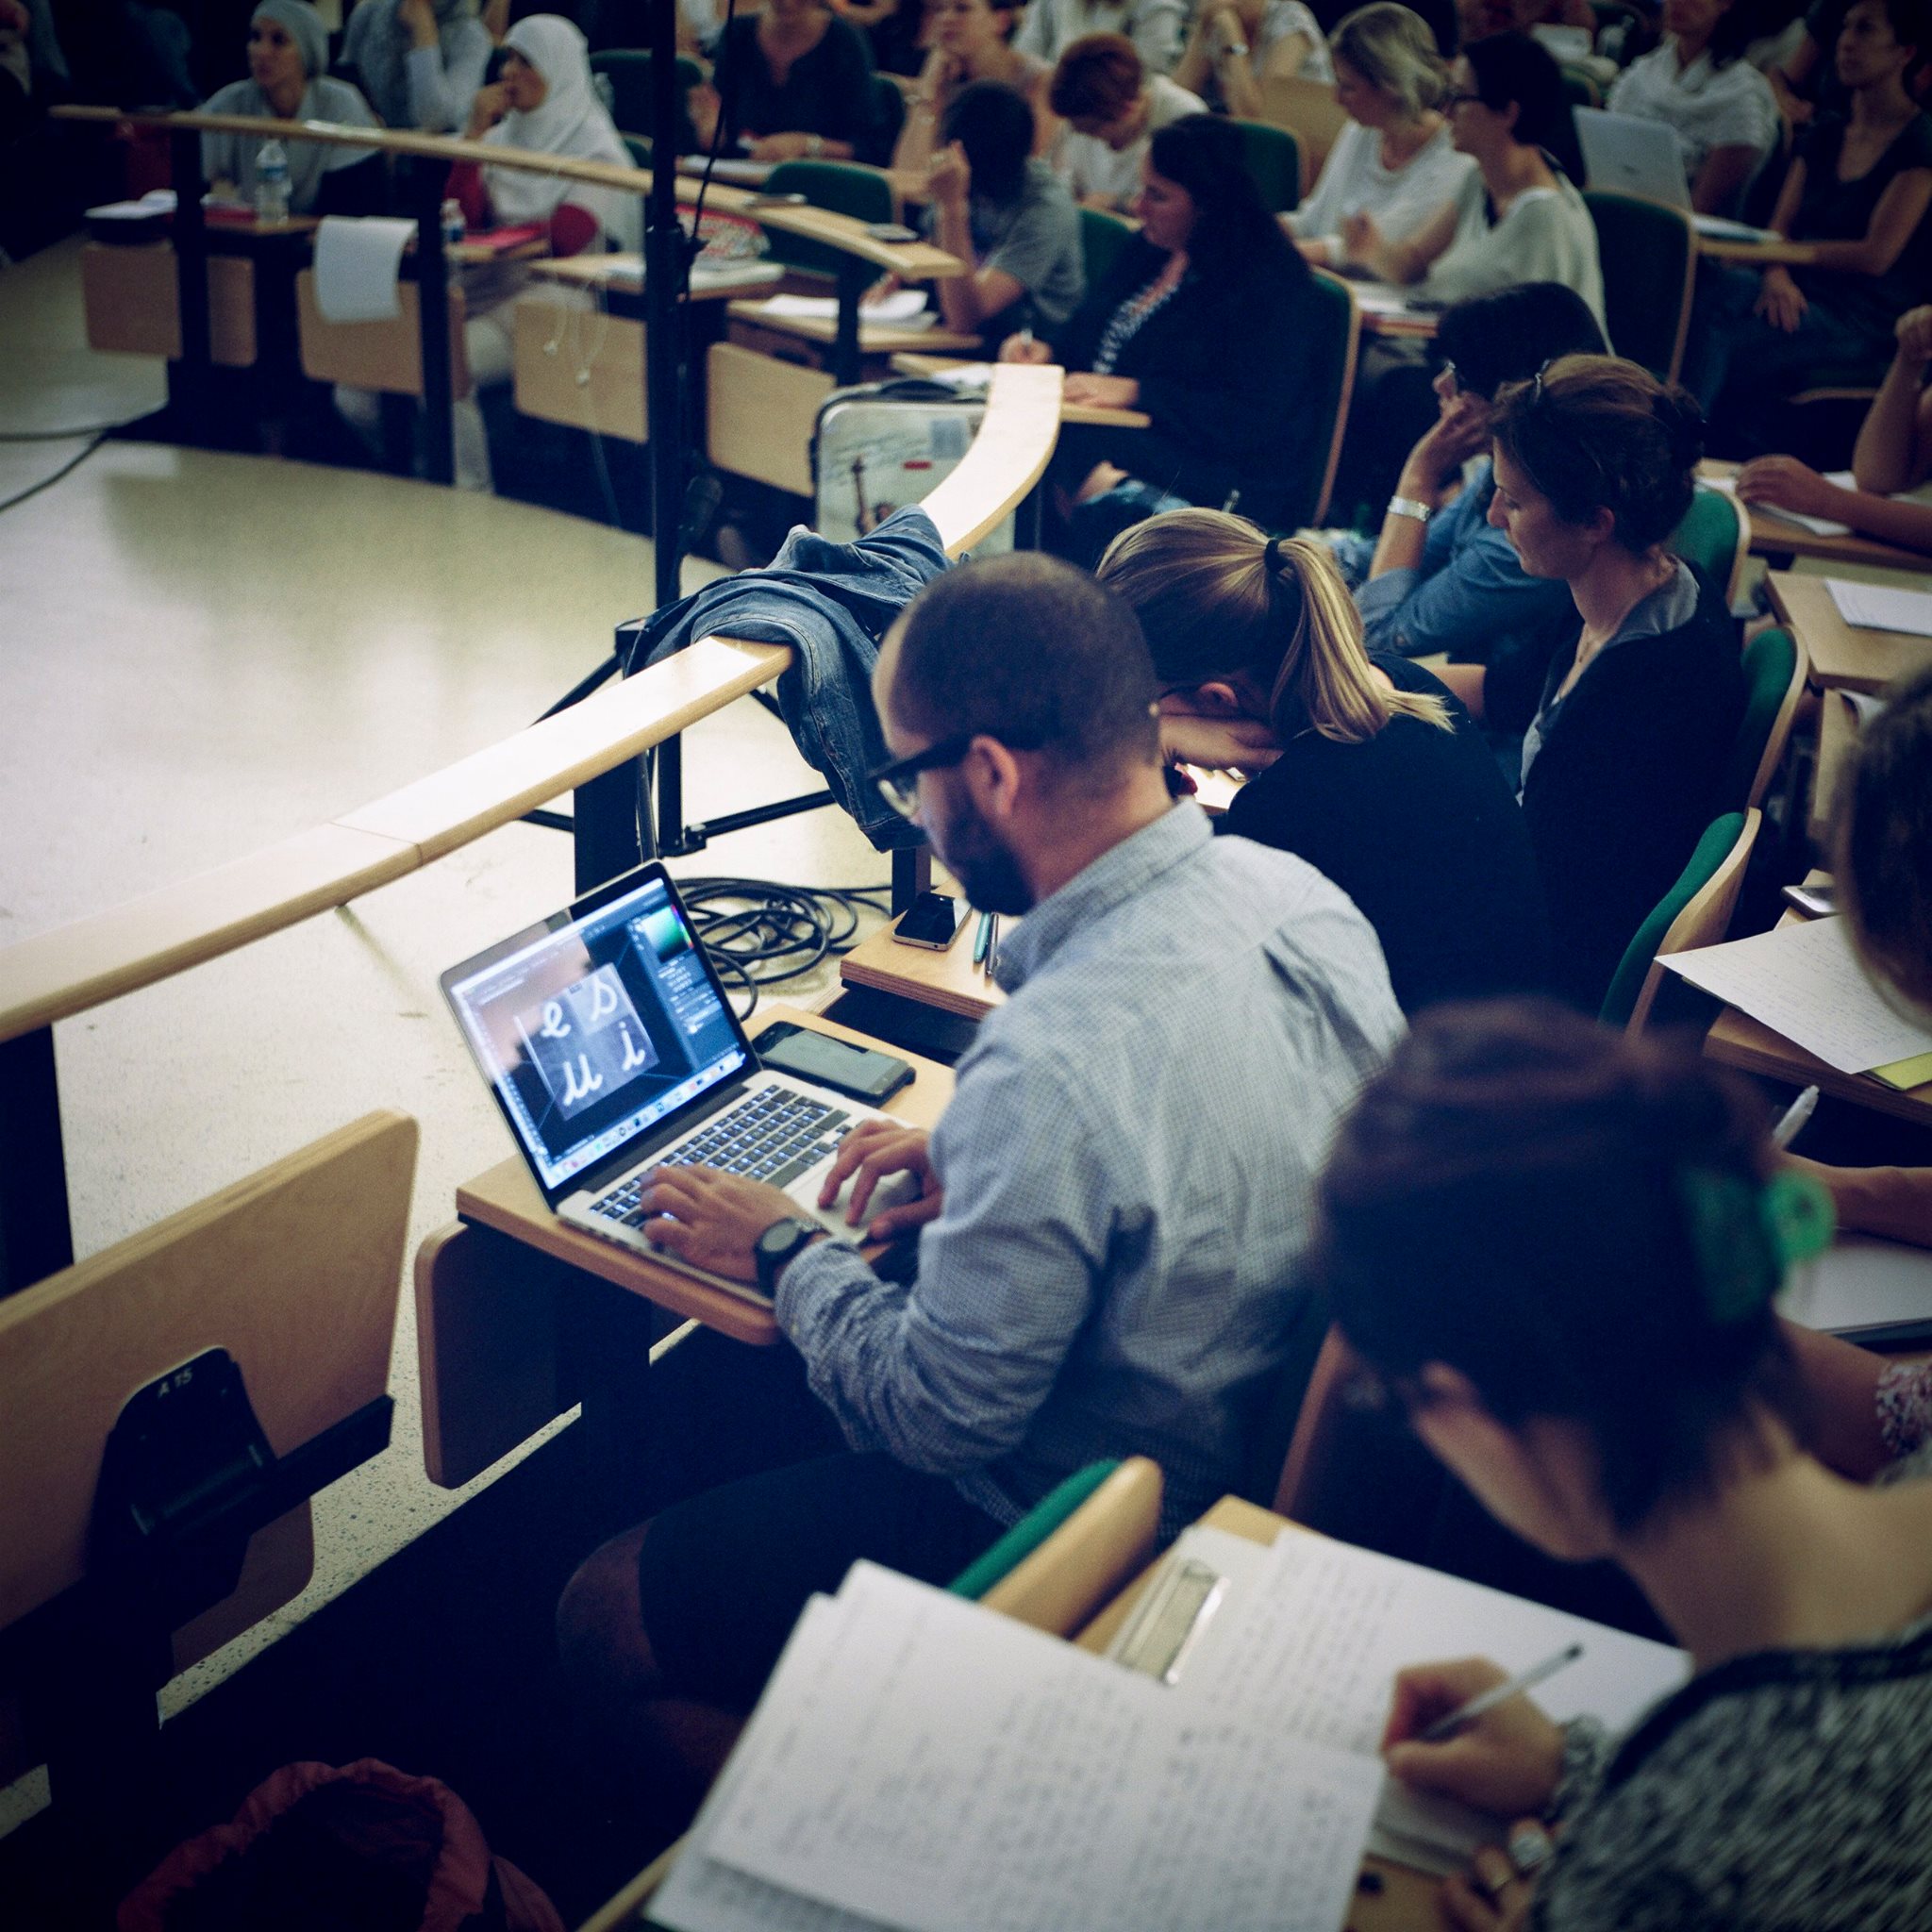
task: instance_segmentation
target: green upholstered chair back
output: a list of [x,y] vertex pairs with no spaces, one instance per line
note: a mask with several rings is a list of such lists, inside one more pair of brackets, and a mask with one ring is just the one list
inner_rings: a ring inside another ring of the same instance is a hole
[[1345,281],[1318,270],[1309,275],[1309,323],[1296,352],[1304,358],[1314,376],[1315,390],[1306,419],[1308,425],[1302,451],[1294,458],[1291,498],[1284,523],[1288,530],[1317,525],[1325,516],[1341,447],[1341,434],[1352,396],[1359,345],[1360,317]]
[[[782,162],[773,168],[764,188],[771,194],[802,193],[810,205],[870,223],[883,223],[894,220],[893,193],[887,176],[877,170],[837,160],[801,159]],[[844,258],[838,251],[804,239],[770,229],[767,239],[771,258],[791,268],[820,275],[836,275]]]
[[1745,648],[1741,659],[1746,680],[1746,710],[1726,768],[1721,798],[1740,810],[1760,803],[1777,760],[1766,757],[1774,749],[1780,756],[1789,738],[1790,721],[1787,711],[1794,712],[1799,691],[1793,690],[1801,664],[1798,646],[1790,632],[1780,627],[1762,631]]
[[[652,55],[647,51],[625,49],[592,54],[588,62],[602,92],[608,88],[609,112],[620,133],[641,140],[648,158],[655,131],[652,88]],[[681,153],[693,152],[697,146],[695,132],[691,124],[687,106],[690,90],[704,78],[702,67],[686,56],[676,58],[677,92],[680,108],[678,144]]]
[[1607,333],[1615,353],[1642,366],[1662,380],[1675,380],[1683,357],[1695,276],[1696,241],[1688,213],[1624,193],[1591,191],[1583,195],[1596,227],[1604,286]]
[[1285,128],[1265,123],[1238,120],[1231,122],[1242,137],[1247,169],[1258,187],[1267,207],[1275,213],[1291,212],[1298,205],[1302,195],[1300,151],[1295,136]]
[[1135,230],[1130,223],[1106,210],[1083,207],[1079,209],[1080,234],[1084,273],[1090,291],[1105,281]]
[[[1695,1007],[1705,999],[1671,975],[1658,972],[1658,986],[1647,987],[1657,957],[1670,940],[1670,951],[1716,941],[1727,926],[1750,845],[1759,821],[1758,813],[1731,812],[1713,822],[1706,830],[1680,876],[1641,925],[1628,946],[1606,994],[1599,1016],[1605,1024],[1620,1028],[1668,1017],[1668,1008],[1677,1002]],[[1737,874],[1725,900],[1707,906],[1709,930],[1672,935],[1672,927],[1697,898],[1729,864]]]
[[1565,95],[1573,108],[1600,108],[1603,105],[1603,92],[1593,76],[1580,69],[1570,65],[1562,65],[1561,74]]
[[1746,529],[1733,496],[1700,486],[1694,491],[1691,506],[1672,538],[1671,547],[1678,557],[1703,572],[1721,594],[1728,600],[1735,596]]

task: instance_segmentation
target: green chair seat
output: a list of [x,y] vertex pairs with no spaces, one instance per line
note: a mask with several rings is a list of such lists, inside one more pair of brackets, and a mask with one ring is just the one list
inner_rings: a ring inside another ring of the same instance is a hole
[[1107,280],[1122,252],[1136,232],[1133,225],[1111,212],[1083,206],[1078,211],[1084,275],[1090,292]]

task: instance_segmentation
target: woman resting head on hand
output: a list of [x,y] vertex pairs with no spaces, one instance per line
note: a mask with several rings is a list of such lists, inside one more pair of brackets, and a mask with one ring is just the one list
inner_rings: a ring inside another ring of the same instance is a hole
[[1560,1731],[1519,1697],[1436,1745],[1420,1733],[1502,1672],[1465,1662],[1404,1673],[1384,1747],[1392,1774],[1521,1820],[1510,1851],[1478,1859],[1491,1890],[1452,1879],[1444,1901],[1457,1924],[1518,1924],[1531,1886],[1516,1875],[1549,1857],[1537,1820],[1564,1824],[1537,1888],[1536,1924],[1548,1928],[1747,1924],[1756,1931],[1928,1924],[1932,1897],[1932,1488],[1918,1480],[1868,1489],[1833,1475],[1807,1451],[1809,1405],[1773,1302],[1790,1265],[1830,1240],[1829,1204],[1809,1180],[1775,1172],[1763,1101],[1682,1042],[1612,1032],[1552,1005],[1441,1007],[1422,1018],[1343,1125],[1321,1185],[1315,1271],[1347,1342],[1427,1445],[1502,1523],[1555,1557],[1619,1562],[1690,1653],[1692,1682],[1654,1708],[1613,1754],[1584,1722]]

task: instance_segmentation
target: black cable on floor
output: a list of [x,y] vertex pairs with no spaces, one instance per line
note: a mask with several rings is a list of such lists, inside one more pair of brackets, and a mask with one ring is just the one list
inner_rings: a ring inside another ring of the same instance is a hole
[[87,446],[47,476],[0,503],[0,514],[16,507],[60,481],[101,447],[108,438],[104,434],[94,438]]
[[728,987],[747,998],[741,1019],[754,1011],[761,990],[809,973],[827,958],[848,953],[858,941],[860,909],[889,914],[890,885],[857,889],[800,888],[757,879],[708,876],[678,879],[678,892],[711,959]]

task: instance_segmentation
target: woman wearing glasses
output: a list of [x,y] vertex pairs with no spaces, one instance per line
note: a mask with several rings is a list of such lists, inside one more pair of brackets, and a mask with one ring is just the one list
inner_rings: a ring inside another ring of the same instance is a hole
[[1300,856],[1344,891],[1377,932],[1398,1004],[1410,1015],[1434,1003],[1542,988],[1549,944],[1541,897],[1524,821],[1480,731],[1435,676],[1406,659],[1367,654],[1357,611],[1325,549],[1316,541],[1274,539],[1245,519],[1195,508],[1157,516],[1124,532],[1100,562],[1098,577],[1137,612],[1162,687],[1161,747],[1169,759],[1253,772],[1217,827]]
[[1702,421],[1692,398],[1631,363],[1606,356],[1569,356],[1497,396],[1492,419],[1494,490],[1487,518],[1506,534],[1526,574],[1568,583],[1577,625],[1540,679],[1533,664],[1443,667],[1443,679],[1475,713],[1505,731],[1524,731],[1520,794],[1550,912],[1558,989],[1587,1011],[1598,1008],[1631,937],[1681,871],[1708,823],[1724,808],[1719,783],[1742,718],[1744,694],[1736,629],[1721,594],[1667,548],[1689,506],[1702,446]]
[[1555,281],[1576,290],[1601,323],[1605,300],[1594,225],[1575,185],[1583,172],[1572,114],[1556,60],[1525,34],[1511,31],[1466,46],[1452,71],[1452,92],[1445,104],[1455,148],[1477,162],[1456,196],[1407,240],[1391,240],[1372,214],[1361,213],[1342,222],[1341,240],[1345,260],[1394,284],[1416,284],[1423,298],[1444,303],[1525,282]]
[[[1518,1822],[1441,1894],[1449,1923],[1477,1932],[1532,1924],[1547,1932],[1661,1932],[1694,1926],[1795,1932],[1932,1924],[1932,1489],[1922,1479],[1869,1488],[1836,1475],[1808,1452],[1809,1403],[1772,1302],[1790,1265],[1829,1240],[1830,1214],[1820,1190],[1774,1168],[1762,1101],[1681,1043],[1613,1033],[1551,1006],[1494,1004],[1424,1015],[1342,1126],[1321,1184],[1315,1270],[1343,1334],[1426,1444],[1501,1523],[1559,1559],[1616,1561],[1690,1654],[1690,1680],[1616,1741],[1586,1720],[1558,1728],[1525,1696],[1508,1700],[1439,1744],[1423,1741],[1427,1726],[1506,1674],[1476,1659],[1417,1666],[1399,1674],[1383,1748],[1392,1776]],[[1896,1474],[1932,1475],[1924,1456]]]

